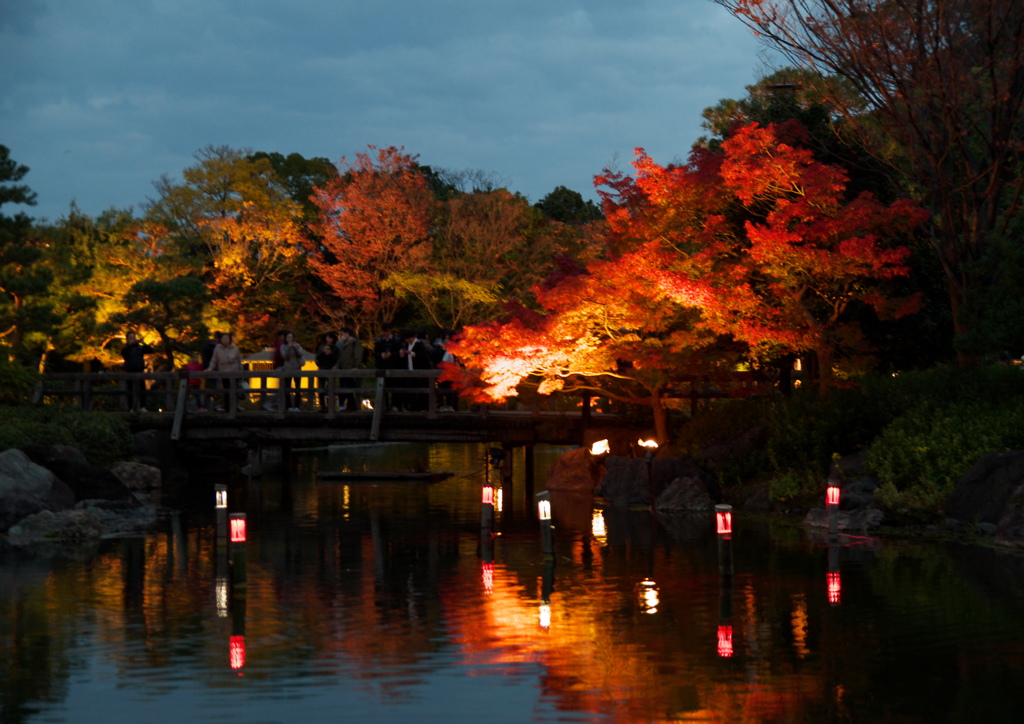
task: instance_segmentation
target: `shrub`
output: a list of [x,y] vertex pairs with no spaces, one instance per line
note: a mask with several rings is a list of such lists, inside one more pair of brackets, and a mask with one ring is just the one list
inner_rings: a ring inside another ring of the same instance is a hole
[[15,362],[12,362],[0,356],[0,404],[16,404],[29,401],[38,377],[37,373]]
[[0,408],[0,450],[12,448],[22,449],[32,444],[68,444],[80,449],[89,461],[96,465],[107,466],[128,456],[130,450],[131,434],[127,423],[120,417],[99,412],[85,412],[75,408],[52,406],[19,406],[15,408]]

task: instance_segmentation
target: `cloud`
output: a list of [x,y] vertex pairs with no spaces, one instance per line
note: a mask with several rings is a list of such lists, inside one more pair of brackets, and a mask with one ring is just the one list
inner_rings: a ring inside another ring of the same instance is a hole
[[740,97],[754,78],[757,46],[744,27],[708,0],[584,1],[489,3],[467,0],[337,2],[322,0],[293,4],[270,0],[94,0],[88,3],[28,2],[15,18],[0,17],[0,61],[9,71],[0,83],[0,141],[11,148],[12,157],[33,169],[26,180],[40,195],[35,215],[57,218],[74,198],[86,213],[141,204],[160,174],[180,175],[196,149],[212,144],[340,159],[373,145],[401,145],[432,166],[490,170],[535,201],[559,184],[592,195],[591,177],[617,155],[631,157],[633,146],[645,146],[659,161],[684,156],[700,132],[700,111],[724,97]]

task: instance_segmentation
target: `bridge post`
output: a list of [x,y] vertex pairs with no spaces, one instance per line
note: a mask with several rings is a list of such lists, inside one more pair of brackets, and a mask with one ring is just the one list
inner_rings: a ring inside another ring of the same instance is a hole
[[524,464],[525,482],[525,496],[527,501],[532,500],[534,496],[535,482],[535,472],[534,445],[529,444],[524,446],[525,456]]
[[502,447],[505,453],[502,462],[501,469],[502,487],[511,489],[513,477],[513,459],[514,447],[509,443],[503,443]]

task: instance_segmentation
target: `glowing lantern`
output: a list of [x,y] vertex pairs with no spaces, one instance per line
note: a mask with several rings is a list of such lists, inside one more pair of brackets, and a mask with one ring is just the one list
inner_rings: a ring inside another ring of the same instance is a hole
[[650,439],[646,440],[638,440],[638,445],[647,449],[649,453],[658,448],[658,443],[654,440]]
[[596,442],[591,446],[590,451],[592,455],[601,455],[610,453],[610,446],[608,440],[604,439]]
[[549,499],[542,499],[538,501],[538,516],[541,521],[549,521],[551,518],[551,504]]
[[246,530],[246,513],[233,513],[230,517],[230,539],[231,543],[245,543],[247,539]]
[[494,490],[493,486],[487,485],[482,487],[482,503],[485,505],[494,505]]
[[551,622],[551,610],[549,604],[541,604],[539,608],[539,624],[542,629],[549,629]]
[[716,519],[716,531],[718,535],[730,535],[732,531],[732,524],[731,515],[732,509],[731,505],[715,505]]
[[840,499],[840,487],[835,485],[830,485],[827,487],[826,500],[826,505],[830,507],[839,505]]
[[227,486],[222,484],[217,484],[215,487],[215,509],[227,509],[227,500],[228,496],[227,491]]
[[229,656],[230,666],[233,670],[237,670],[243,668],[245,664],[245,640],[243,635],[231,635],[229,642]]
[[717,650],[719,657],[726,658],[732,657],[734,651],[733,644],[733,627],[730,625],[719,625],[717,631]]
[[831,605],[839,605],[841,601],[841,580],[839,571],[831,571],[827,573],[827,584],[828,600]]
[[499,488],[495,491],[494,502],[494,507],[496,512],[502,512],[503,508],[503,490]]

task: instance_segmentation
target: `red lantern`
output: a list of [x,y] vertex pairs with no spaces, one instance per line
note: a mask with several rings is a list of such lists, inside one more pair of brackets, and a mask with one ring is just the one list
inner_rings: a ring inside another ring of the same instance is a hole
[[717,534],[722,535],[731,535],[731,509],[729,510],[720,510],[716,511],[717,530]]
[[494,505],[494,490],[493,486],[487,485],[482,488],[482,503],[485,505]]
[[840,490],[839,486],[831,485],[827,487],[826,502],[827,506],[838,506],[840,501]]
[[242,543],[246,542],[246,519],[245,514],[232,514],[230,521],[230,541],[233,543]]

